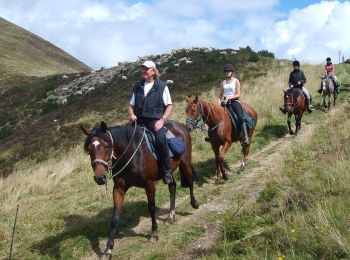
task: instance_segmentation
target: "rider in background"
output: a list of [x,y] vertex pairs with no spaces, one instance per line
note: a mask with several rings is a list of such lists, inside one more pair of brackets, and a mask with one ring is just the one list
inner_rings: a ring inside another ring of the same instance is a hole
[[[337,94],[339,94],[339,83],[335,74],[335,69],[334,65],[333,65],[330,57],[327,57],[326,59],[325,72],[325,76],[329,76],[332,80],[334,84],[335,88]],[[319,88],[318,93],[322,94],[322,85],[321,83],[320,90]]]
[[242,131],[244,135],[243,140],[242,139],[243,144],[249,144],[249,140],[247,130],[246,124],[244,120],[243,112],[242,107],[239,100],[240,96],[240,81],[233,76],[234,69],[234,65],[228,64],[224,66],[225,81],[224,79],[220,86],[218,101],[218,104],[225,106],[236,114]]
[[154,134],[155,138],[156,147],[159,157],[160,164],[164,173],[164,178],[163,176],[164,183],[169,184],[173,183],[174,181],[170,164],[169,148],[165,136],[167,130],[164,126],[164,124],[172,112],[172,102],[169,90],[165,83],[159,79],[159,73],[154,62],[149,60],[143,63],[141,67],[141,74],[142,80],[133,86],[133,93],[129,103],[130,105],[128,109],[129,115],[129,121],[133,122],[137,121],[140,125],[143,125]]
[[289,87],[291,88],[295,87],[300,89],[306,98],[307,101],[308,111],[310,114],[313,110],[312,101],[312,98],[310,94],[304,86],[304,85],[306,82],[306,78],[304,73],[300,69],[300,62],[296,60],[294,61],[293,62],[293,70],[290,74],[289,79]]

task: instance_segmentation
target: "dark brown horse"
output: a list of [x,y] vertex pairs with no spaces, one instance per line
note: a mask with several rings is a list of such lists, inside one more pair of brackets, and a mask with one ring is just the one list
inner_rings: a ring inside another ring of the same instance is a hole
[[[305,98],[301,90],[297,88],[291,88],[286,91],[284,89],[284,107],[283,112],[288,114],[287,115],[288,117],[287,121],[290,135],[294,135],[293,134],[297,135],[301,127],[301,121],[303,114],[307,107]],[[294,113],[296,127],[295,132],[291,129],[291,117]]]
[[[106,123],[102,122],[100,129],[88,129],[81,126],[82,131],[87,135],[84,148],[89,153],[96,183],[100,185],[106,184],[108,178],[113,178],[113,196],[114,206],[110,232],[105,253],[111,254],[114,244],[114,238],[121,215],[122,208],[124,204],[124,197],[128,189],[133,186],[144,188],[146,192],[148,201],[148,208],[152,221],[152,231],[150,237],[150,241],[155,241],[158,239],[157,230],[158,226],[156,221],[155,212],[155,181],[162,179],[162,173],[158,164],[154,156],[150,153],[145,140],[145,130],[139,126],[133,125],[126,125],[108,128]],[[191,138],[187,128],[184,124],[173,121],[167,121],[165,125],[175,136],[181,137],[185,144],[186,149],[185,152],[171,160],[171,167],[173,170],[179,167],[181,178],[181,186],[190,188],[190,201],[193,208],[198,208],[198,204],[193,193],[193,182],[195,174],[191,161],[192,151]],[[175,201],[176,183],[169,184],[170,200],[170,210],[168,221],[173,222],[175,215]]]
[[186,112],[187,114],[187,125],[190,130],[198,127],[198,122],[202,119],[204,123],[208,125],[208,138],[207,140],[211,145],[215,155],[216,167],[216,175],[219,180],[221,172],[223,180],[228,180],[228,177],[224,166],[224,157],[233,142],[241,141],[243,157],[241,167],[241,171],[243,172],[247,161],[252,137],[257,121],[257,112],[250,106],[242,102],[242,106],[252,118],[254,123],[254,127],[248,130],[249,144],[244,145],[242,141],[243,137],[243,132],[236,136],[235,131],[233,128],[230,116],[228,110],[221,106],[203,100],[199,100],[197,95],[193,98],[186,98],[187,104]]

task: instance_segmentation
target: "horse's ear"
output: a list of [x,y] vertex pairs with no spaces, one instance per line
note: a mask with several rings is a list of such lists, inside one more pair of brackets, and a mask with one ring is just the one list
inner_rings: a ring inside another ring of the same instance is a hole
[[286,92],[287,91],[283,89],[284,95]]
[[106,132],[107,130],[107,123],[103,121],[101,121],[101,126],[100,127],[103,132]]
[[186,97],[185,100],[188,104],[189,102],[189,97]]
[[196,94],[194,101],[196,104],[198,101],[198,94]]
[[88,128],[84,128],[81,124],[80,126],[81,131],[82,130],[85,135],[89,135],[92,131],[92,129]]

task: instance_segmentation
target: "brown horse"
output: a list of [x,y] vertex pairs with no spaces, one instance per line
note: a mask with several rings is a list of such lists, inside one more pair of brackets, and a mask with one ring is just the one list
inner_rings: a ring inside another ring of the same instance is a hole
[[[129,188],[135,186],[145,189],[148,201],[148,208],[152,221],[152,231],[150,237],[150,241],[155,241],[158,239],[157,230],[158,226],[156,221],[155,212],[155,181],[160,180],[163,174],[155,158],[149,151],[145,138],[145,130],[139,126],[134,125],[126,125],[108,128],[106,123],[102,122],[100,129],[88,129],[81,126],[82,131],[87,135],[84,148],[89,153],[96,183],[100,185],[106,184],[109,178],[113,178],[113,196],[114,206],[110,232],[105,253],[111,254],[114,244],[114,238],[121,215],[122,208],[124,203],[124,196]],[[187,128],[184,124],[173,121],[167,121],[165,125],[175,136],[180,137],[184,141],[186,149],[184,153],[172,158],[171,163],[171,167],[173,170],[178,167],[181,175],[181,186],[190,188],[190,201],[193,208],[198,208],[198,203],[195,198],[193,192],[193,181],[196,176],[191,161],[192,151],[191,138]],[[173,223],[175,215],[175,201],[176,183],[169,184],[170,200],[170,210],[168,221]]]
[[[286,91],[284,89],[284,108],[282,111],[283,113],[287,113],[288,118],[287,121],[290,135],[294,135],[293,134],[297,135],[301,127],[301,121],[303,114],[307,107],[305,98],[302,92],[299,88],[291,88]],[[295,123],[296,127],[295,132],[291,129],[291,117],[294,113],[295,119]]]
[[242,106],[252,118],[254,123],[254,127],[248,130],[249,144],[244,145],[242,141],[243,137],[243,132],[236,136],[228,110],[221,106],[203,100],[199,100],[197,95],[193,98],[186,98],[187,104],[186,112],[187,114],[187,125],[190,130],[198,127],[198,122],[201,120],[208,125],[208,136],[207,140],[211,145],[215,155],[216,167],[216,175],[219,180],[221,172],[223,180],[228,180],[228,177],[224,166],[224,157],[233,142],[241,141],[243,157],[241,168],[241,172],[243,172],[247,161],[252,137],[257,121],[257,112],[250,106],[242,102]]

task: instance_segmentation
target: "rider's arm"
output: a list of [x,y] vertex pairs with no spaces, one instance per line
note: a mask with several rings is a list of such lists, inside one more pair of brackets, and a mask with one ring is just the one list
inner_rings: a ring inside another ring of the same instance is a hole
[[293,87],[292,78],[292,73],[290,73],[288,83],[289,88]]
[[135,107],[133,105],[129,105],[128,110],[129,116],[129,120],[131,121],[135,121],[137,119],[135,113],[136,115],[135,111]]
[[236,100],[240,98],[240,82],[237,78],[236,83],[236,94],[230,98],[232,100]]
[[306,82],[306,78],[304,72],[301,73],[301,77],[300,81],[302,84],[303,86]]
[[173,106],[174,105],[171,104],[167,105],[164,113],[162,117],[161,118],[163,119],[164,123],[168,118],[172,112],[173,108]]

